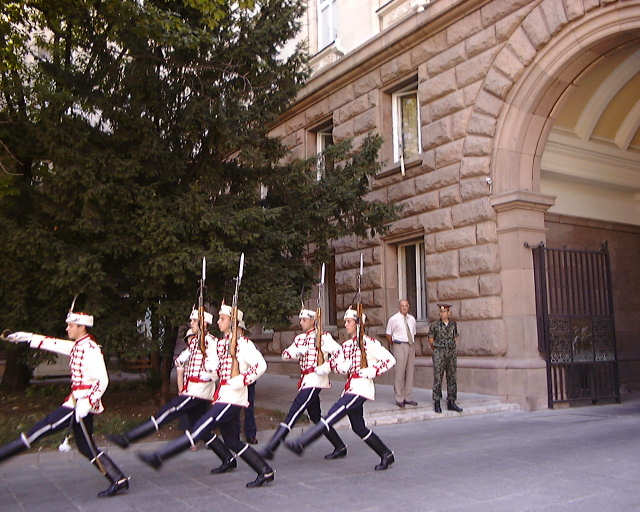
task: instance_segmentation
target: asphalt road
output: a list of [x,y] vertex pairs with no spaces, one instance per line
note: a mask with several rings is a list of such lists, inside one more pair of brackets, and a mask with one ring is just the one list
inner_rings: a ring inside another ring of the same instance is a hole
[[349,430],[340,431],[349,447],[348,458],[329,462],[321,457],[330,449],[327,441],[321,438],[299,458],[282,447],[275,456],[276,481],[261,489],[246,489],[244,484],[256,476],[242,461],[236,471],[222,475],[210,475],[208,470],[218,462],[208,450],[189,452],[167,462],[161,471],[155,472],[136,459],[136,449],[152,449],[158,442],[142,443],[126,451],[113,447],[109,451],[116,462],[132,476],[131,491],[119,497],[99,499],[94,495],[108,485],[103,478],[79,453],[33,452],[7,461],[0,466],[0,511],[66,511],[87,510],[176,512],[189,511],[391,511],[395,510],[442,511],[631,511],[640,510],[637,486],[640,479],[640,397],[615,404],[579,408],[452,417],[445,420],[378,426],[374,430],[395,452],[397,461],[388,471],[376,472],[372,467],[379,461],[373,452]]

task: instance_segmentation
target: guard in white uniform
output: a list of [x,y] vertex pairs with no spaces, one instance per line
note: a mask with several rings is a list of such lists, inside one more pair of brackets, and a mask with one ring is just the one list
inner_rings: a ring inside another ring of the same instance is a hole
[[[284,421],[279,426],[266,446],[260,452],[265,458],[272,459],[277,448],[289,433],[302,413],[306,410],[312,422],[317,424],[321,419],[321,414],[319,394],[322,389],[329,388],[330,358],[340,351],[340,346],[328,332],[323,333],[321,347],[325,362],[319,367],[316,340],[316,330],[314,326],[316,315],[315,311],[303,308],[299,314],[299,321],[302,328],[305,332],[296,336],[293,342],[282,354],[282,359],[298,359],[301,375],[298,385],[298,392]],[[334,459],[346,456],[347,448],[334,428],[330,427],[324,434],[334,447],[333,452],[326,455],[325,459]]]
[[364,336],[367,364],[367,368],[360,368],[360,362],[361,352],[356,334],[358,318],[357,312],[350,308],[344,314],[345,326],[351,338],[343,342],[341,349],[331,361],[332,368],[339,373],[348,375],[342,396],[331,408],[326,416],[315,426],[307,430],[299,437],[291,442],[285,442],[286,446],[296,454],[302,455],[304,449],[321,435],[326,432],[339,420],[348,415],[352,429],[370,447],[381,457],[381,462],[375,466],[375,470],[386,470],[394,461],[393,452],[388,448],[384,444],[374,432],[366,427],[363,415],[363,405],[366,400],[373,400],[375,396],[374,378],[384,373],[394,366],[396,359],[378,341],[366,335]]
[[[128,447],[131,443],[158,431],[160,427],[182,416],[186,416],[189,428],[193,428],[196,422],[209,408],[215,391],[215,374],[211,374],[205,367],[205,356],[201,350],[199,339],[199,331],[198,310],[194,309],[190,316],[190,328],[186,336],[187,348],[175,359],[175,366],[182,371],[183,379],[179,382],[181,386],[178,396],[170,401],[148,420],[135,427],[126,433],[109,435],[108,438],[123,449]],[[206,446],[219,456],[222,462],[220,466],[212,469],[212,473],[221,473],[234,469],[237,465],[235,458],[215,433],[208,442]],[[204,339],[205,353],[211,347],[215,351],[218,339],[207,332]],[[204,312],[204,320],[208,331],[213,319],[212,313]]]
[[[216,373],[219,379],[219,385],[213,397],[213,404],[191,429],[186,430],[182,436],[165,444],[162,448],[152,453],[144,452],[139,454],[140,459],[155,469],[159,469],[166,460],[190,448],[194,448],[197,441],[209,439],[211,430],[219,427],[226,446],[243,459],[258,475],[255,480],[247,483],[247,487],[257,487],[274,480],[274,471],[250,445],[240,441],[239,416],[240,409],[249,405],[247,386],[257,380],[266,371],[266,363],[262,355],[245,335],[238,336],[236,356],[241,374],[231,377],[232,363],[232,356],[230,352],[231,324],[232,308],[222,304],[219,315],[218,326],[224,335],[217,343],[217,351],[208,351],[205,367],[208,371]],[[242,316],[242,311],[238,310],[238,327],[246,331]]]
[[41,438],[61,430],[71,427],[78,450],[91,461],[110,482],[110,486],[105,490],[98,493],[98,497],[112,496],[121,491],[129,488],[129,480],[108,456],[97,448],[93,439],[93,416],[104,411],[101,398],[108,385],[108,377],[101,349],[87,329],[93,326],[93,316],[83,313],[69,312],[66,319],[69,341],[26,332],[18,332],[8,335],[7,339],[14,343],[28,343],[31,348],[45,350],[69,356],[69,362],[71,377],[71,392],[62,405],[38,423],[26,433],[21,433],[19,438],[5,445],[0,448],[0,461],[26,450]]

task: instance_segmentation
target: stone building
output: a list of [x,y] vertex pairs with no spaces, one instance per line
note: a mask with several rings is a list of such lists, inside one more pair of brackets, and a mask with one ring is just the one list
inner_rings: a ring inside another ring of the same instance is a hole
[[[384,237],[371,240],[348,238],[333,242],[335,255],[326,306],[333,324],[337,324],[354,293],[360,254],[364,254],[365,273],[363,297],[374,335],[383,333],[386,319],[397,310],[398,297],[408,297],[418,321],[418,352],[417,385],[430,388],[432,376],[430,353],[425,337],[429,320],[437,319],[436,302],[450,302],[461,330],[458,370],[460,391],[495,394],[531,409],[548,406],[547,365],[539,347],[532,251],[525,244],[591,250],[609,242],[619,372],[623,388],[638,386],[640,347],[640,162],[640,0],[326,0],[309,0],[302,34],[312,55],[313,75],[274,131],[297,157],[311,157],[333,142],[352,136],[356,145],[371,131],[383,135],[382,170],[373,181],[371,197],[404,205],[403,213]],[[292,340],[293,332],[278,332],[268,346],[274,353]]]

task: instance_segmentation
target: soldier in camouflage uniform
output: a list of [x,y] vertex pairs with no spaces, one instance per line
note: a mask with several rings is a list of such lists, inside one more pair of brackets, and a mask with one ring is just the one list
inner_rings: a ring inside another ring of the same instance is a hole
[[442,395],[442,380],[446,371],[447,389],[447,409],[459,412],[464,411],[455,402],[457,398],[457,390],[456,371],[457,367],[456,340],[458,333],[456,321],[449,321],[450,304],[438,304],[440,320],[431,324],[428,333],[428,340],[433,351],[433,362],[434,380],[432,394],[434,402],[434,410],[437,414],[442,412],[440,402]]

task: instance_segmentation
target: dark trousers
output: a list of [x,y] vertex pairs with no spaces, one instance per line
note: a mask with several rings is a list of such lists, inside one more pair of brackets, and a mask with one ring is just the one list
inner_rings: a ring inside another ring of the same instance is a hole
[[91,460],[98,451],[92,436],[93,432],[93,414],[88,414],[83,420],[86,430],[86,436],[81,426],[75,419],[75,413],[73,408],[62,406],[57,409],[38,422],[30,429],[26,435],[26,439],[30,446],[42,438],[64,429],[71,427],[76,445],[79,451],[86,457]]
[[360,438],[364,439],[372,432],[366,427],[363,415],[363,405],[367,399],[361,396],[348,393],[345,393],[330,409],[324,419],[320,419],[327,425],[332,426],[346,415],[348,415],[352,429]]
[[291,430],[298,420],[301,414],[306,410],[310,419],[314,423],[319,423],[321,416],[321,412],[319,394],[322,389],[310,387],[300,389],[293,402],[283,423]]
[[256,437],[257,431],[254,408],[255,402],[255,382],[248,386],[248,396],[249,406],[246,408],[244,408],[244,430],[245,438],[250,439]]
[[225,445],[237,454],[243,450],[246,445],[240,441],[239,414],[242,407],[227,403],[215,402],[195,424],[192,430],[187,430],[185,433],[193,445],[200,440],[207,441],[212,429],[219,428]]
[[183,430],[192,428],[195,423],[206,411],[211,404],[211,401],[186,395],[178,395],[171,400],[160,409],[153,417],[155,424],[159,427],[180,417],[180,425]]

